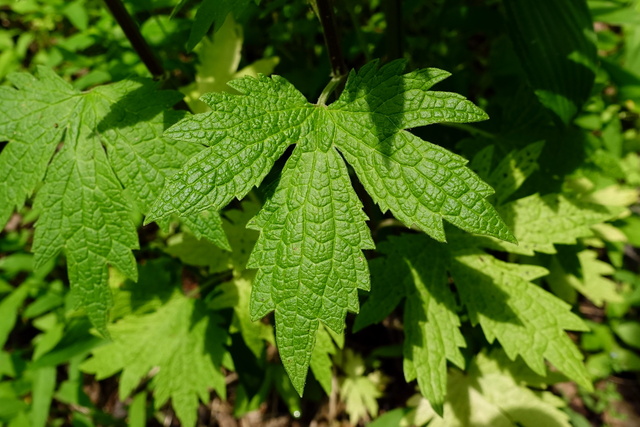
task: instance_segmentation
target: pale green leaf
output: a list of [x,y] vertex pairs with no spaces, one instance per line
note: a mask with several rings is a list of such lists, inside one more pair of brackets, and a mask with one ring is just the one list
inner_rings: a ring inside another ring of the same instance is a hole
[[615,282],[605,277],[615,274],[615,270],[613,266],[605,262],[598,260],[598,254],[594,251],[586,250],[577,254],[578,259],[581,270],[581,278],[571,272],[565,271],[561,263],[556,261],[552,265],[552,274],[546,279],[553,288],[562,289],[565,287],[570,287],[576,290],[585,296],[597,306],[603,306],[605,302],[622,302],[623,298],[621,294],[616,291],[617,286]]
[[575,244],[578,238],[593,236],[591,226],[610,219],[615,216],[608,210],[600,206],[571,200],[561,195],[551,194],[544,196],[536,194],[499,206],[498,210],[505,222],[510,228],[518,241],[518,245],[494,239],[486,239],[483,244],[489,248],[503,250],[513,253],[527,255],[532,255],[536,252],[552,254],[556,253],[555,244]]
[[451,271],[462,302],[467,308],[471,321],[475,325],[480,324],[489,342],[498,339],[510,359],[514,360],[519,354],[530,368],[540,375],[546,375],[545,359],[568,377],[589,390],[592,386],[582,361],[582,355],[564,330],[584,331],[588,329],[579,317],[571,313],[569,305],[529,281],[548,274],[546,269],[537,266],[512,264],[500,261],[495,258],[472,249],[468,249],[456,254]]
[[177,294],[152,313],[140,316],[132,315],[124,317],[109,328],[113,341],[94,350],[90,359],[83,364],[83,371],[95,374],[99,380],[123,371],[119,383],[119,396],[123,401],[153,369],[157,370],[152,381],[157,409],[170,399],[178,417],[184,426],[195,426],[199,401],[207,403],[209,399],[209,389],[214,388],[218,394],[224,398],[226,390],[224,376],[220,370],[226,337],[226,333],[217,326],[218,319],[212,316],[199,301]]
[[194,113],[200,113],[209,111],[210,107],[199,99],[203,94],[211,92],[226,92],[233,91],[226,83],[232,79],[247,76],[258,77],[259,74],[270,75],[279,61],[277,57],[261,59],[244,67],[241,71],[237,71],[240,63],[243,40],[242,26],[236,23],[232,15],[228,15],[222,26],[216,30],[215,35],[211,38],[205,36],[194,50],[199,59],[196,69],[195,82],[180,89],[186,95],[185,100]]
[[378,406],[377,399],[382,397],[382,390],[384,386],[385,378],[381,377],[379,371],[364,375],[366,367],[364,361],[360,355],[355,353],[350,349],[346,349],[341,355],[340,360],[345,376],[340,378],[339,382],[341,399],[345,402],[345,409],[349,416],[350,424],[355,425],[360,420],[369,416],[376,417],[378,412]]
[[558,408],[565,405],[563,400],[549,392],[537,392],[527,387],[527,382],[513,375],[514,369],[519,370],[520,362],[510,363],[496,351],[490,357],[483,353],[479,354],[470,367],[467,376],[458,371],[451,371],[449,378],[449,392],[443,418],[433,417],[429,427],[447,427],[462,426],[493,427],[497,426],[512,427],[518,426],[531,427],[545,426],[554,427],[570,427],[569,416]]
[[204,267],[208,267],[210,273],[216,273],[231,269],[230,256],[229,252],[223,250],[217,247],[205,239],[199,239],[189,233],[179,233],[169,237],[167,241],[167,247],[163,250],[168,254],[177,258],[182,262],[189,265]]

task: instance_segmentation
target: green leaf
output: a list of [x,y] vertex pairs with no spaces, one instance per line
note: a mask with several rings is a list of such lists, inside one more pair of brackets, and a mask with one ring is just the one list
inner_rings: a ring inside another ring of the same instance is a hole
[[316,342],[310,360],[310,366],[314,375],[327,395],[331,395],[333,389],[332,385],[333,375],[333,364],[330,356],[336,354],[336,347],[329,332],[322,324],[320,324],[316,335]]
[[[111,265],[135,281],[137,274],[135,260],[130,250],[138,247],[136,228],[131,218],[133,210],[128,195],[132,195],[139,210],[146,212],[152,199],[156,198],[165,180],[186,157],[200,150],[197,146],[162,138],[165,123],[174,123],[181,115],[165,110],[181,97],[177,93],[156,91],[156,84],[146,81],[127,81],[100,87],[84,93],[78,92],[47,68],[39,67],[37,77],[24,73],[12,74],[9,79],[15,87],[0,87],[0,140],[10,141],[0,155],[0,199],[7,202],[0,207],[0,223],[4,224],[14,208],[21,208],[25,200],[44,178],[44,185],[39,189],[34,202],[35,209],[41,213],[36,225],[33,247],[37,269],[62,251],[66,254],[70,282],[78,303],[85,308],[92,322],[102,334],[106,333],[107,312],[111,304],[111,293],[107,286],[107,265]],[[197,228],[198,219],[188,219],[199,231],[221,245],[228,245],[219,225],[220,220],[215,216]]]
[[500,161],[500,163],[492,171],[486,182],[493,187],[496,192],[496,203],[499,205],[503,203],[514,193],[518,190],[523,183],[538,167],[537,160],[541,153],[544,145],[544,141],[531,144],[520,150],[511,152]]
[[[237,16],[251,3],[251,0],[203,0],[198,8],[186,46],[189,51],[193,49],[198,43],[209,31],[212,25],[214,26],[214,31],[217,31],[223,24],[228,14],[232,13]],[[181,2],[175,9],[179,10],[185,2]]]
[[[465,342],[459,330],[460,323],[454,295],[447,285],[447,265],[449,261],[449,254],[447,248],[423,235],[406,235],[390,239],[388,243],[379,245],[379,249],[386,257],[373,260],[371,264],[372,278],[372,294],[364,305],[361,315],[371,311],[371,305],[377,310],[376,300],[381,301],[379,293],[383,293],[392,310],[395,305],[394,300],[399,296],[405,298],[404,324],[405,332],[404,351],[404,364],[405,380],[411,381],[417,378],[419,387],[422,393],[436,411],[441,415],[446,393],[447,371],[447,360],[451,361],[460,368],[464,368],[464,360],[459,348],[465,346]],[[401,277],[404,283],[397,283]],[[385,262],[376,262],[382,258]]]
[[229,86],[247,95],[241,96],[224,93],[211,93],[201,97],[214,111],[191,116],[168,129],[164,135],[173,139],[198,144],[203,144],[208,147],[188,160],[180,171],[169,179],[146,221],[149,222],[176,213],[185,215],[207,209],[220,210],[234,198],[242,198],[267,175],[276,159],[282,155],[287,146],[299,140],[302,134],[301,127],[314,110],[301,94],[284,79],[278,76],[271,78],[261,76],[258,80],[247,77],[230,82]]
[[47,425],[47,421],[49,416],[51,403],[56,385],[56,367],[42,367],[36,370],[31,373],[33,383],[32,392],[32,402],[29,420],[29,425],[35,427],[43,427]]
[[470,122],[488,119],[484,112],[458,94],[429,91],[432,85],[446,78],[450,74],[438,69],[422,69],[400,76],[406,62],[398,60],[377,69],[377,61],[365,65],[358,73],[351,72],[344,91],[338,100],[329,106],[330,117],[336,128],[335,143],[345,158],[354,168],[358,177],[374,200],[384,211],[391,210],[395,217],[410,226],[416,226],[437,240],[445,241],[443,219],[469,232],[491,235],[504,240],[515,242],[513,237],[491,205],[485,200],[494,191],[465,166],[466,160],[440,147],[425,141],[402,129],[442,122]]
[[18,311],[29,294],[31,287],[29,282],[25,282],[7,296],[4,296],[0,302],[0,346],[3,348],[7,340],[16,323],[18,315]]
[[210,309],[218,310],[224,308],[232,308],[234,313],[232,324],[233,327],[240,331],[245,344],[258,359],[262,358],[265,342],[266,341],[274,345],[273,330],[273,326],[252,321],[250,314],[250,298],[252,286],[251,281],[253,275],[247,273],[248,277],[242,276],[237,276],[232,280],[219,285],[216,289],[217,295],[207,304]]
[[346,312],[358,310],[357,289],[369,289],[369,273],[361,250],[374,248],[361,204],[351,186],[346,166],[339,153],[347,159],[376,201],[408,224],[416,224],[438,239],[444,240],[443,219],[469,231],[514,241],[509,231],[486,198],[493,191],[465,166],[464,159],[416,137],[403,129],[445,121],[455,122],[486,119],[484,113],[460,95],[428,90],[449,74],[430,68],[400,76],[406,62],[395,61],[379,69],[377,61],[367,65],[359,73],[351,72],[342,96],[331,106],[309,104],[301,93],[281,77],[241,78],[228,84],[242,95],[212,93],[202,97],[213,111],[186,118],[166,131],[165,135],[178,140],[206,145],[205,149],[191,158],[168,182],[146,221],[176,213],[183,216],[207,209],[220,210],[235,197],[240,199],[264,179],[278,157],[293,143],[297,144],[265,206],[248,227],[262,231],[249,262],[249,268],[258,268],[252,295],[252,317],[256,319],[276,310],[276,338],[284,365],[298,391],[302,391],[320,320],[335,333],[342,334]]
[[568,124],[589,97],[595,78],[597,56],[593,23],[585,0],[541,0],[534,2],[526,0],[503,0],[510,36],[523,69],[540,102],[557,116],[563,123]]
[[338,153],[332,148],[326,153],[314,151],[305,152],[298,146],[284,168],[277,190],[249,226],[262,231],[249,262],[249,267],[259,267],[253,286],[251,313],[254,320],[276,310],[276,338],[281,357],[296,389],[302,394],[319,320],[339,335],[343,331],[346,311],[358,311],[358,289],[369,290],[369,274],[362,250],[374,248],[365,223],[366,218],[355,193],[351,188],[347,170]]
[[451,269],[451,273],[459,292],[462,303],[467,307],[472,324],[480,324],[488,341],[492,342],[497,338],[511,360],[520,355],[531,369],[543,377],[546,372],[545,359],[552,363],[556,368],[583,387],[591,390],[592,386],[582,361],[582,355],[564,330],[584,331],[588,330],[580,318],[570,312],[570,306],[529,281],[545,275],[549,272],[542,267],[507,263],[473,249],[465,249],[456,254]]
[[635,321],[627,321],[616,324],[613,329],[617,336],[626,344],[636,349],[640,349],[640,323]]
[[530,427],[544,426],[555,427],[570,427],[569,418],[560,408],[566,405],[562,399],[549,392],[537,392],[527,387],[527,381],[513,373],[521,370],[521,363],[508,361],[501,352],[494,352],[490,355],[480,353],[471,366],[467,375],[457,371],[452,371],[449,377],[449,393],[443,419],[434,417],[429,426],[441,427],[455,425],[465,425],[494,427],[498,426],[511,427],[519,426]]
[[113,342],[93,350],[91,358],[82,365],[84,372],[94,373],[98,379],[106,378],[122,371],[119,384],[119,396],[122,401],[132,393],[142,379],[154,368],[158,369],[152,381],[155,397],[156,410],[170,399],[180,421],[184,426],[195,426],[199,401],[209,402],[209,389],[214,388],[218,394],[224,398],[226,392],[224,376],[220,369],[224,349],[223,345],[227,335],[217,324],[219,320],[208,312],[201,302],[176,293],[172,298],[154,312],[139,316],[131,315],[123,318],[109,328]]
[[597,205],[573,201],[561,195],[551,194],[544,196],[536,194],[499,206],[498,210],[518,240],[518,245],[493,239],[483,239],[483,245],[493,249],[503,250],[513,253],[527,255],[532,255],[536,252],[552,254],[556,253],[555,244],[575,244],[578,238],[593,236],[591,226],[613,218],[615,215],[607,209]]
[[594,251],[586,250],[577,254],[578,259],[582,274],[580,278],[571,272],[565,271],[560,262],[556,262],[552,264],[552,273],[547,280],[553,288],[562,289],[570,286],[585,296],[597,306],[601,307],[606,302],[623,302],[623,298],[621,294],[616,291],[617,284],[603,276],[613,275],[615,271],[614,267],[607,263],[597,259],[599,255]]

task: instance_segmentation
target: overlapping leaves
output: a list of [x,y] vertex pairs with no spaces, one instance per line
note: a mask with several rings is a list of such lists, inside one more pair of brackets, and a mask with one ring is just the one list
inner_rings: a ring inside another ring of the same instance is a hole
[[402,75],[404,61],[395,61],[381,68],[374,62],[351,74],[339,99],[329,106],[309,104],[302,94],[281,77],[242,78],[228,84],[242,95],[211,93],[202,98],[213,110],[187,118],[170,128],[165,134],[177,140],[202,144],[208,147],[188,160],[182,170],[172,176],[147,220],[159,219],[171,214],[189,215],[206,209],[221,209],[233,199],[243,197],[263,180],[275,162],[292,143],[296,145],[269,200],[249,226],[262,232],[248,266],[258,268],[252,295],[252,317],[257,318],[275,310],[277,341],[284,365],[298,391],[302,391],[319,321],[338,333],[343,331],[346,311],[358,311],[357,289],[369,289],[369,272],[361,250],[374,248],[359,201],[352,187],[342,154],[376,202],[408,225],[414,225],[438,240],[445,240],[443,219],[467,231],[513,241],[511,233],[485,198],[494,191],[466,167],[464,159],[415,136],[404,129],[440,122],[466,122],[487,119],[483,112],[461,96],[453,93],[429,91],[430,87],[449,75],[438,69],[425,69]]
[[[163,129],[180,118],[180,113],[166,110],[180,98],[174,92],[158,92],[152,82],[130,80],[96,88],[81,94],[47,68],[40,66],[37,77],[26,73],[15,73],[8,78],[15,87],[0,87],[0,140],[9,142],[0,155],[0,223],[4,225],[15,208],[20,208],[43,180],[44,184],[38,191],[33,207],[40,212],[33,244],[37,268],[63,250],[66,256],[71,286],[94,324],[101,332],[106,333],[107,311],[111,303],[111,295],[107,285],[107,265],[112,265],[132,279],[137,277],[136,265],[131,250],[138,247],[136,228],[132,218],[134,205],[144,214],[164,182],[188,156],[199,151],[199,147],[167,139],[162,136]],[[218,216],[203,213],[184,220],[196,234],[228,247]]]
[[[484,248],[497,249],[517,254],[556,253],[555,244],[575,243],[578,238],[592,236],[590,226],[612,218],[612,213],[595,205],[576,202],[557,194],[542,196],[536,194],[499,205],[497,209],[512,227],[520,246],[482,237],[469,236],[458,232],[450,234],[450,244],[443,245],[420,235],[406,234],[379,245],[380,252],[385,255],[370,262],[372,273],[372,291],[355,323],[356,330],[382,320],[403,300],[405,330],[404,367],[406,380],[417,379],[421,391],[436,411],[441,414],[447,393],[447,360],[463,368],[463,360],[459,348],[466,346],[458,328],[460,324],[458,301],[462,304],[472,324],[480,326],[489,342],[498,341],[512,361],[518,356],[538,375],[546,375],[545,360],[586,389],[592,387],[580,353],[564,330],[585,331],[586,327],[579,317],[571,313],[569,305],[533,283],[535,279],[548,275],[550,271],[539,266],[505,262],[487,253]],[[477,156],[473,166],[491,182],[503,174],[513,178],[507,184],[495,186],[502,192],[497,194],[497,200],[507,201],[534,170],[540,144],[536,143],[506,156],[492,169],[490,150]],[[448,283],[447,270],[455,287],[455,296]]]

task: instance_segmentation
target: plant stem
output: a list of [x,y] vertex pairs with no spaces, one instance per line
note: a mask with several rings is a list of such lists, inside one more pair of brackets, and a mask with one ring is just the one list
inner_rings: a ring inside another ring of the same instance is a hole
[[495,135],[489,132],[483,130],[471,125],[462,123],[442,123],[440,124],[448,127],[455,128],[465,131],[475,136],[479,136],[484,137],[488,139],[495,139],[496,137]]
[[402,19],[402,0],[384,0],[384,7],[387,24],[387,51],[388,56],[387,60],[402,58],[403,54]]
[[344,76],[338,78],[334,77],[330,80],[326,87],[323,90],[317,102],[317,105],[326,105],[329,97],[340,85],[344,80]]
[[154,78],[159,78],[164,76],[165,72],[162,65],[154,54],[150,47],[142,36],[136,23],[120,0],[103,0],[113,16],[125,34],[130,43]]
[[318,17],[322,26],[325,43],[327,47],[332,70],[332,75],[333,79],[340,79],[347,74],[347,68],[345,64],[338,36],[333,7],[330,0],[316,0],[316,5]]
[[364,36],[361,26],[359,25],[358,18],[355,11],[355,7],[354,0],[345,0],[345,6],[350,17],[352,25],[355,30],[358,42],[367,63],[373,59],[371,53]]

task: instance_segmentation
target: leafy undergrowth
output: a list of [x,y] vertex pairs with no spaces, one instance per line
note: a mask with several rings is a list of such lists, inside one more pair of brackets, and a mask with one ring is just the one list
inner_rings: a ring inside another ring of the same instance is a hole
[[[0,165],[0,426],[91,425],[214,425],[531,426],[583,426],[636,421],[640,356],[639,199],[640,142],[637,3],[545,0],[532,4],[507,0],[468,5],[451,2],[405,2],[403,15],[366,0],[336,6],[337,23],[358,29],[345,52],[354,69],[327,82],[325,46],[314,43],[314,9],[328,31],[322,0],[310,8],[276,2],[183,1],[127,5],[172,78],[164,84],[133,75],[145,74],[122,32],[92,0],[74,2],[28,0],[0,9],[0,44],[9,49],[0,59]],[[184,97],[166,86],[181,87],[194,114],[172,108]],[[389,46],[405,34],[405,58]],[[269,37],[254,32],[269,21]]]

